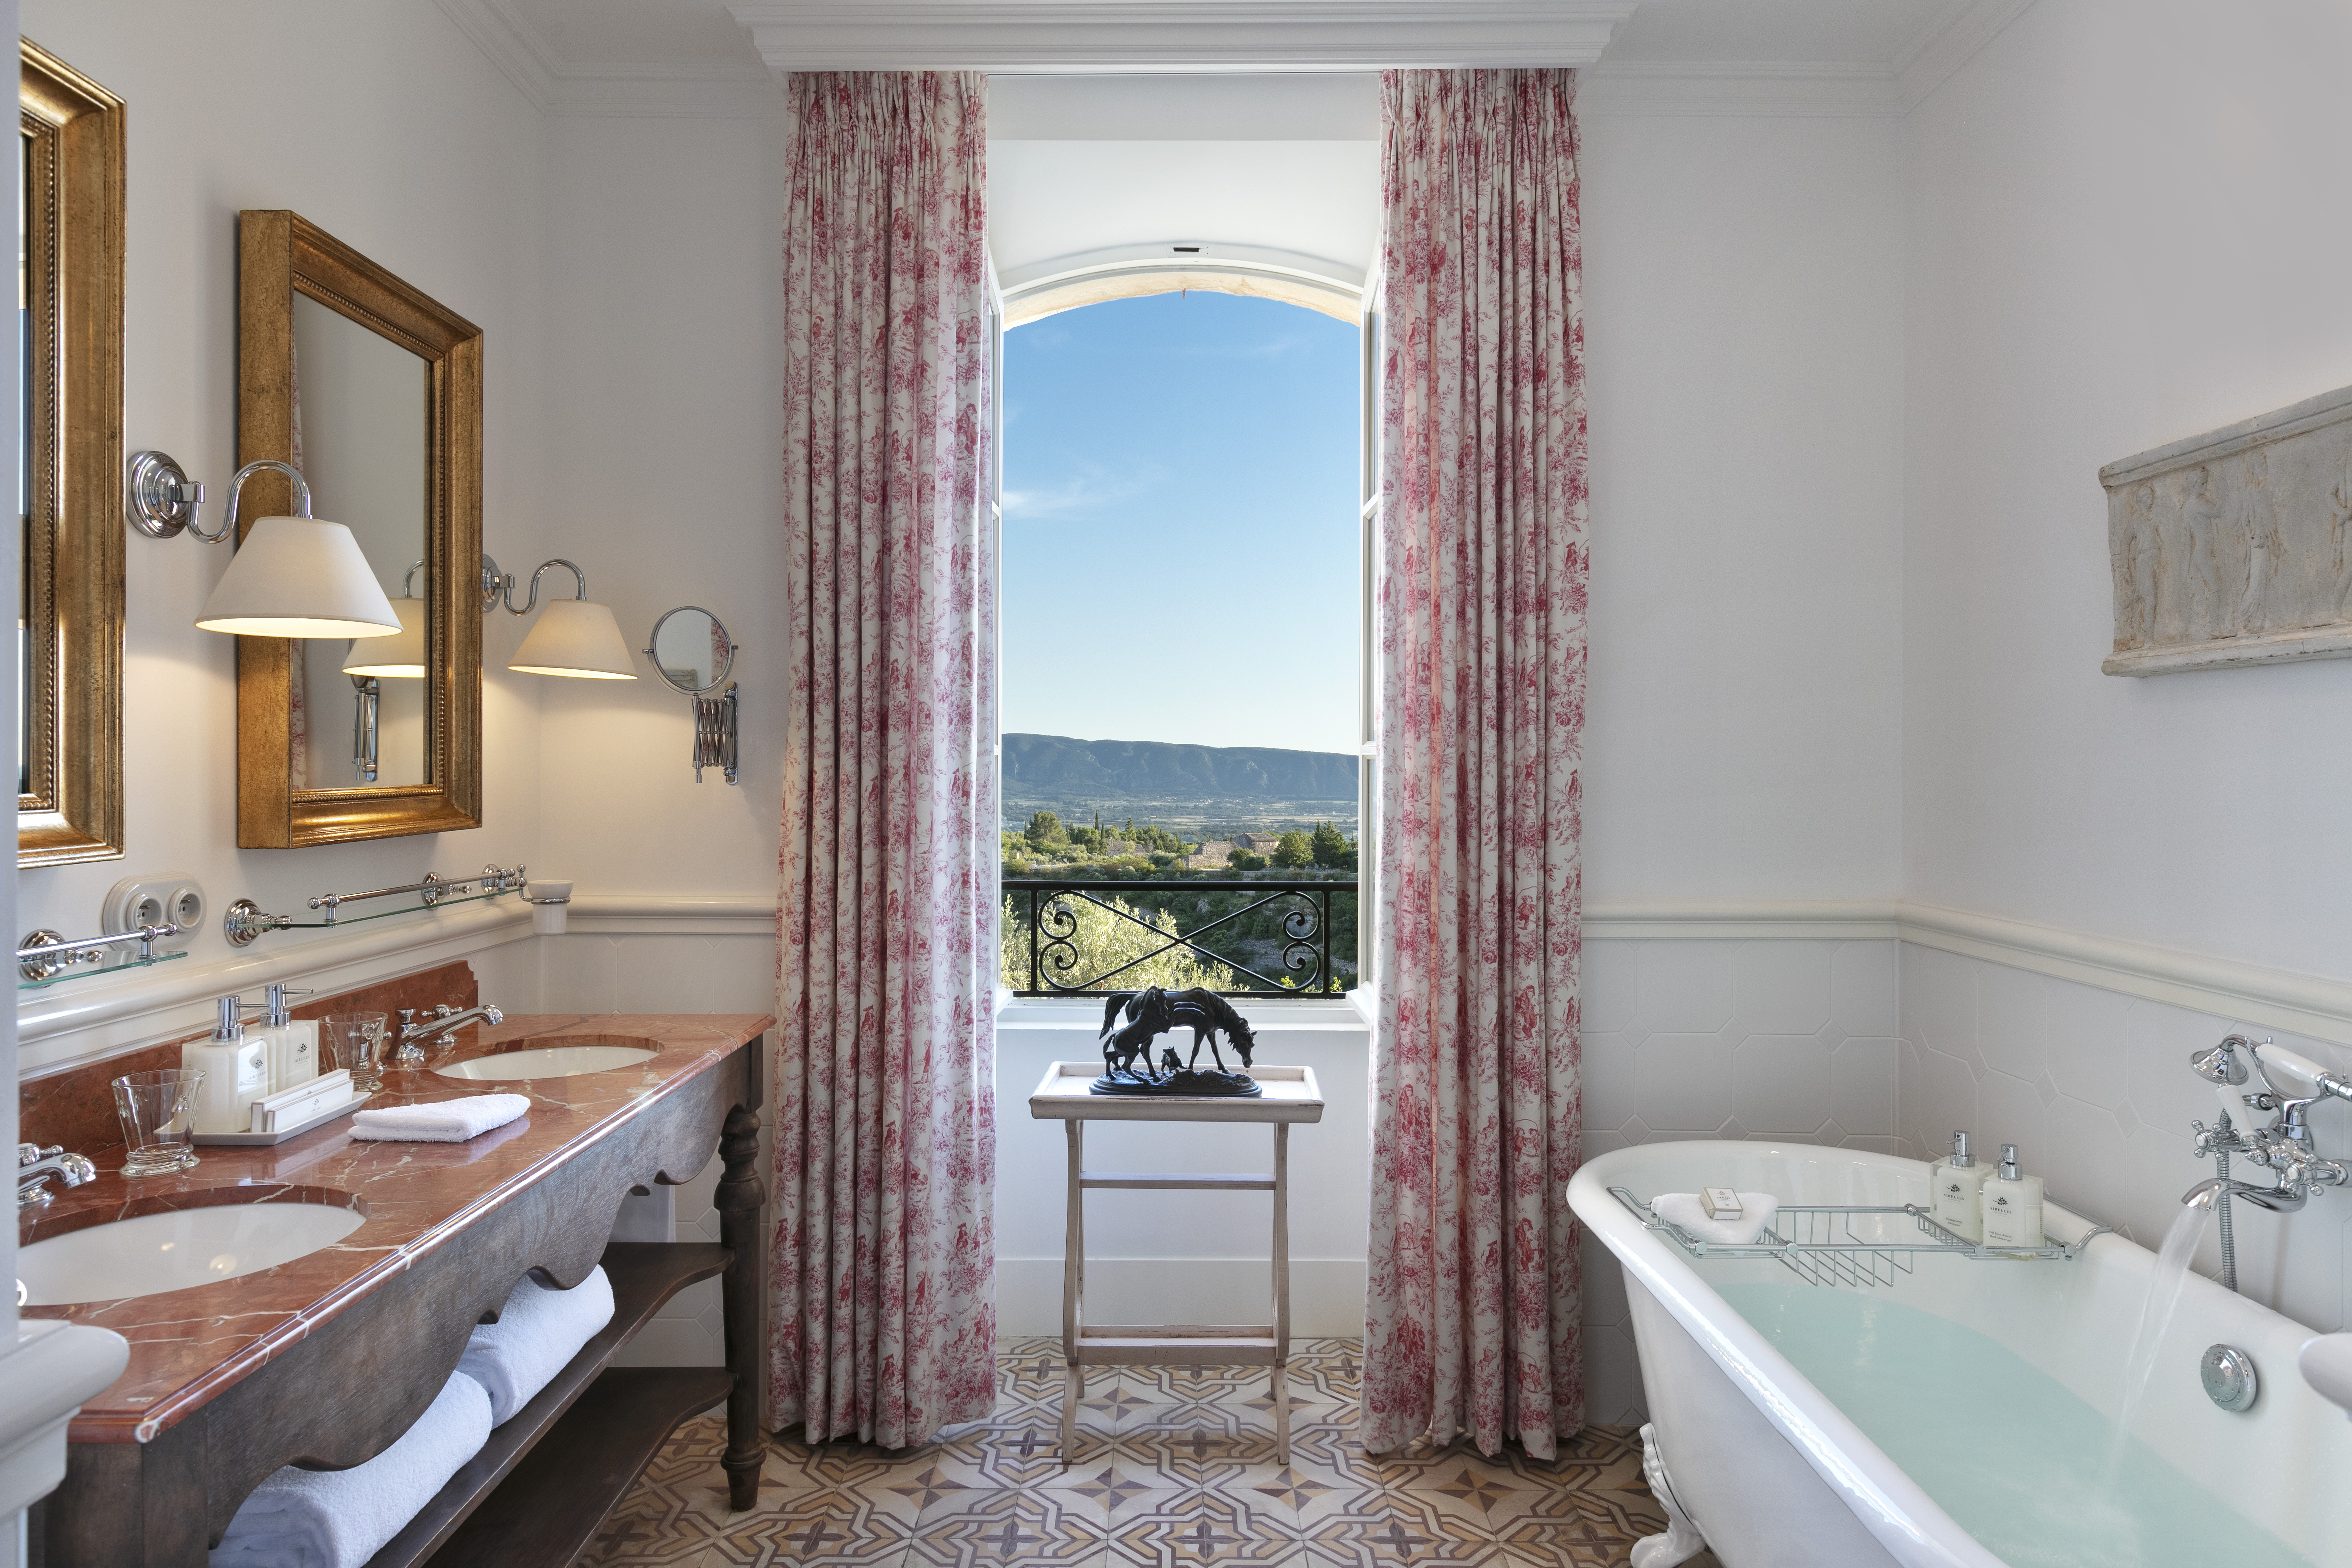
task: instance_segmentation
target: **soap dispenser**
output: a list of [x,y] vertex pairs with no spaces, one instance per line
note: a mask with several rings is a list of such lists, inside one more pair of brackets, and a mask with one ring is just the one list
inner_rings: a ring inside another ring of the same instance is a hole
[[288,1007],[289,997],[311,994],[309,990],[292,991],[281,983],[266,986],[263,1023],[247,1031],[247,1040],[262,1044],[267,1051],[270,1093],[275,1094],[318,1077],[320,1069],[320,1024],[314,1020],[293,1020]]
[[2021,1174],[2016,1144],[2003,1144],[2001,1163],[1996,1176],[1984,1184],[1981,1195],[1982,1241],[1988,1247],[2024,1250],[2044,1247],[2043,1219],[2044,1179]]
[[1942,1227],[1972,1244],[1981,1244],[1983,1235],[1980,1194],[1989,1172],[1973,1159],[1969,1131],[1956,1131],[1952,1136],[1952,1154],[1931,1166],[1931,1217]]
[[216,1027],[209,1039],[190,1042],[183,1047],[183,1068],[204,1072],[192,1118],[193,1131],[201,1133],[239,1133],[250,1131],[251,1103],[269,1092],[269,1055],[267,1044],[247,1038],[242,1021],[244,1007],[236,995],[218,998]]

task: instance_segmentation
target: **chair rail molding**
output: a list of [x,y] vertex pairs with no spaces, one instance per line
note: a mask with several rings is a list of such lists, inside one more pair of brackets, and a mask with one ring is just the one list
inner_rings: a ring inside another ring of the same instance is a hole
[[1384,68],[1584,67],[1594,63],[1639,0],[792,0],[730,7],[773,72],[855,69],[974,69],[1009,73],[1361,70]]

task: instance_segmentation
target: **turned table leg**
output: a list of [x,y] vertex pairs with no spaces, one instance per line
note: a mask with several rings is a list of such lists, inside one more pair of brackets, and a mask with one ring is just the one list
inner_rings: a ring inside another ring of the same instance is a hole
[[721,1241],[733,1254],[721,1279],[726,1364],[735,1379],[727,1405],[728,1444],[720,1464],[728,1476],[730,1510],[740,1511],[755,1507],[766,1448],[758,1416],[763,1390],[761,1305],[764,1287],[766,1251],[760,1215],[766,1199],[764,1185],[755,1169],[761,1120],[757,1111],[740,1105],[730,1110],[718,1148],[724,1165],[713,1199],[720,1218]]

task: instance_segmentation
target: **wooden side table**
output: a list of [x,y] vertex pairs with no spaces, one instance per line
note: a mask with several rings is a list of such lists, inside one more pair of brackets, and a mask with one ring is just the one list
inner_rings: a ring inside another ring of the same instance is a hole
[[[1067,1155],[1063,1336],[1066,1369],[1059,1441],[1065,1468],[1074,1461],[1083,1367],[1137,1364],[1269,1366],[1279,1461],[1289,1463],[1289,1409],[1286,1389],[1290,1297],[1287,1222],[1287,1134],[1291,1124],[1318,1122],[1325,1106],[1311,1068],[1270,1066],[1251,1069],[1265,1093],[1255,1099],[1093,1096],[1087,1089],[1103,1068],[1099,1060],[1053,1063],[1029,1100],[1034,1119],[1065,1121]],[[1216,1191],[1261,1191],[1272,1193],[1272,1323],[1244,1326],[1196,1325],[1087,1326],[1084,1321],[1084,1193],[1089,1189]],[[1271,1124],[1274,1132],[1273,1168],[1269,1173],[1092,1173],[1083,1167],[1083,1128],[1088,1120]]]

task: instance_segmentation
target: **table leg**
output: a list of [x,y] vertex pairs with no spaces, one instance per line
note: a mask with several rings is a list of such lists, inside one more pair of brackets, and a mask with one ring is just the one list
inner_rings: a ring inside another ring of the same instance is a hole
[[1278,1461],[1286,1468],[1290,1461],[1290,1416],[1286,1384],[1286,1362],[1289,1343],[1290,1287],[1288,1248],[1286,1163],[1288,1123],[1277,1122],[1274,1128],[1273,1258],[1276,1355],[1271,1379]]
[[755,1109],[739,1105],[730,1109],[719,1143],[723,1173],[714,1195],[723,1242],[733,1254],[722,1279],[722,1306],[725,1360],[736,1381],[727,1403],[728,1444],[720,1463],[727,1476],[730,1510],[740,1511],[756,1506],[766,1447],[759,1425],[765,1359],[760,1327],[760,1306],[765,1289],[765,1242],[759,1214],[766,1197],[764,1184],[755,1169],[761,1118]]
[[1083,1386],[1078,1359],[1078,1338],[1081,1320],[1084,1268],[1083,1121],[1074,1119],[1065,1123],[1067,1157],[1063,1327],[1066,1370],[1060,1439],[1061,1463],[1066,1470],[1075,1461],[1076,1442],[1076,1415]]

